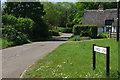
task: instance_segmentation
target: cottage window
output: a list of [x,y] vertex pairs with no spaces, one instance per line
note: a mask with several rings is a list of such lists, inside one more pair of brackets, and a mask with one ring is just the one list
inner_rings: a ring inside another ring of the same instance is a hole
[[109,32],[109,30],[112,30],[112,24],[113,20],[106,20],[105,22],[106,32]]

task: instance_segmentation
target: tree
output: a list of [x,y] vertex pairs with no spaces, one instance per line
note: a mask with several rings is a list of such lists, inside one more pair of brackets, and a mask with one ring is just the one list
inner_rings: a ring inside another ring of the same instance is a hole
[[44,10],[43,5],[39,2],[6,2],[5,5],[4,12],[7,14],[11,14],[18,18],[19,17],[23,17],[23,18],[27,17],[33,20],[35,23],[34,37],[38,37],[36,38],[43,37],[47,37],[48,35],[48,27],[47,26],[41,17],[46,13],[42,10]]
[[39,2],[6,2],[5,4],[5,8],[4,9],[5,13],[9,14],[13,14],[15,17],[25,17],[23,18],[28,17],[34,20],[34,21],[38,21],[39,19],[40,17],[41,19],[41,15],[42,17],[45,13],[43,11],[43,5]]
[[56,5],[50,2],[46,2],[42,4],[44,4],[44,12],[46,13],[43,18],[50,26],[58,26],[58,25],[60,22],[60,17],[58,16],[58,12],[56,10]]
[[76,2],[75,5],[75,13],[73,13],[69,16],[71,19],[71,16],[75,18],[70,20],[72,20],[72,22],[75,22],[77,24],[82,24],[82,18],[84,14],[84,9],[91,10],[97,10],[100,3],[103,4],[105,10],[106,9],[116,8],[116,3],[114,2]]
[[46,20],[48,24],[52,26],[64,26],[64,28],[67,22],[68,22],[67,19],[67,18],[71,11],[70,8],[72,7],[70,5],[74,3],[62,2],[53,3],[49,2],[46,2],[42,4],[44,4],[44,10],[46,14],[45,14],[43,18],[45,19],[45,22]]

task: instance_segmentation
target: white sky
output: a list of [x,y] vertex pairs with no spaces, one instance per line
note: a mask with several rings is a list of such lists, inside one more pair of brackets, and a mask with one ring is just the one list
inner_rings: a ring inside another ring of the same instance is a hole
[[[40,1],[44,1],[57,2],[78,2],[76,1],[84,2],[88,1],[89,2],[95,2],[93,1],[98,2],[107,2],[105,1],[110,2],[108,1],[113,2],[117,2],[119,0],[39,0]],[[2,4],[3,3],[8,0],[1,0]],[[29,1],[28,2],[33,0],[25,0],[26,2]],[[10,0],[13,1],[20,1],[18,0]],[[25,1],[23,0],[21,0],[23,1]],[[36,0],[36,1],[37,1],[37,0]]]
[[1,2],[5,2],[7,0],[1,0]]
[[[46,0],[44,1],[56,2],[77,2],[77,0]],[[1,0],[2,3],[3,1],[3,3],[7,1],[8,0]],[[14,1],[15,0],[13,0],[13,1]],[[17,1],[18,0],[16,0],[16,1]]]

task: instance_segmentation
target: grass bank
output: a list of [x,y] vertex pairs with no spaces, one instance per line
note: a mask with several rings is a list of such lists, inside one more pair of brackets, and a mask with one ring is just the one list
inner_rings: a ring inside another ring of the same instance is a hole
[[3,38],[0,38],[0,48],[4,48],[9,47],[14,45],[15,44],[11,41],[9,41]]
[[26,78],[105,78],[106,76],[106,58],[105,54],[96,54],[96,69],[97,70],[93,71],[92,64],[92,44],[95,43],[96,45],[103,46],[110,46],[110,77],[118,77],[118,72],[117,74],[118,68],[118,55],[117,50],[118,52],[117,45],[117,44],[115,40],[113,39],[105,39],[103,40],[98,40],[88,41],[78,42],[66,43],[61,45],[51,52],[46,56],[42,59],[39,60],[28,69],[24,76]]
[[0,48],[5,48],[15,46],[24,44],[33,42],[40,41],[48,40],[50,38],[44,38],[32,39],[27,39],[27,41],[23,43],[17,43],[12,41],[8,41],[8,40],[4,38],[0,38]]

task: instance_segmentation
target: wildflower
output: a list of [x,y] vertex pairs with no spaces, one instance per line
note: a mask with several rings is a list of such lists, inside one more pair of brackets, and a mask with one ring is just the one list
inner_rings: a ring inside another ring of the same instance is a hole
[[57,65],[57,67],[61,68],[63,66],[61,65]]

